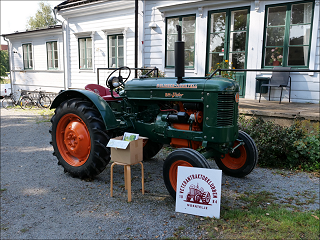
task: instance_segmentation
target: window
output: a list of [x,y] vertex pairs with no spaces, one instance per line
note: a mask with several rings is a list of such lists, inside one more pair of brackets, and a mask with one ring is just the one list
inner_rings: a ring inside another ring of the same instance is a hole
[[263,63],[264,67],[275,66],[308,67],[310,47],[313,9],[313,2],[305,2],[301,3],[292,3],[284,5],[271,6],[267,7],[264,47],[264,59]]
[[121,35],[112,35],[108,36],[109,56],[109,67],[112,68],[116,68],[124,66],[124,37],[121,33]]
[[50,69],[58,69],[58,54],[57,43],[56,41],[54,42],[48,42],[46,43],[47,51],[47,68]]
[[23,61],[24,69],[33,69],[33,65],[32,52],[32,47],[31,43],[27,44],[23,44],[22,46],[23,50]]
[[184,16],[167,18],[166,21],[166,67],[175,67],[174,50],[174,46],[177,39],[178,34],[176,29],[176,25],[182,25],[182,39],[185,43],[185,68],[194,68],[195,44],[195,32],[196,24],[195,26],[196,15],[191,16]]
[[238,69],[244,69],[246,66],[246,59],[247,41],[249,25],[249,8],[243,9],[228,9],[221,11],[213,11],[209,12],[208,45],[207,61],[208,67],[208,71],[217,68],[217,64],[227,60],[232,64],[232,66]]
[[80,38],[78,39],[79,45],[79,68],[82,69],[92,69],[92,38],[90,37],[88,38]]

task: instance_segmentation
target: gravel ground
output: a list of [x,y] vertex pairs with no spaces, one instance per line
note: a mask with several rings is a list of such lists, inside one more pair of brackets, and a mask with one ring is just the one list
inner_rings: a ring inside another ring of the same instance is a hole
[[[64,172],[52,153],[49,130],[50,124],[47,119],[39,115],[40,110],[31,111],[1,109],[1,239],[115,239],[138,238],[149,239],[174,237],[176,232],[193,239],[205,237],[206,233],[197,227],[202,219],[196,216],[178,213],[175,212],[175,204],[165,187],[162,177],[162,167],[163,161],[168,152],[164,149],[151,160],[144,162],[145,172],[145,184],[146,194],[142,196],[140,178],[140,165],[132,166],[132,202],[128,204],[123,179],[123,168],[115,165],[114,172],[114,197],[110,198],[110,163],[105,171],[93,180],[87,181],[74,178]],[[272,192],[277,199],[275,201],[292,207],[297,206],[301,211],[319,209],[319,179],[309,174],[292,172],[283,170],[257,168],[245,178],[239,179],[223,175],[222,184],[222,206],[238,207],[241,202],[237,200],[240,195],[249,192]],[[210,161],[211,168],[216,168],[214,162]]]

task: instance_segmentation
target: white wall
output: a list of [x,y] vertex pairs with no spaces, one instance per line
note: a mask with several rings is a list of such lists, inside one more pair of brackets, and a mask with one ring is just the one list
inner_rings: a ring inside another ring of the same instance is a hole
[[[62,89],[64,89],[63,57],[63,44],[61,28],[58,33],[55,29],[51,34],[50,31],[37,32],[13,35],[8,37],[11,47],[11,55],[12,67],[11,71],[14,91],[18,89],[31,90],[40,89],[49,92],[58,92]],[[59,68],[56,70],[47,70],[47,57],[46,42],[50,41],[57,41],[58,47],[58,53],[59,57],[58,61]],[[22,45],[27,43],[32,43],[33,66],[33,70],[24,70],[23,61],[23,54]]]
[[[67,60],[69,63],[68,70],[68,88],[78,88],[83,89],[88,84],[93,83],[97,83],[97,68],[108,68],[108,49],[107,36],[115,34],[124,34],[125,38],[124,43],[125,55],[124,57],[125,65],[131,68],[134,68],[134,30],[135,26],[134,19],[134,1],[125,1],[123,4],[119,3],[118,6],[114,6],[114,2],[108,3],[109,2],[101,3],[99,9],[94,14],[90,15],[93,5],[84,6],[79,9],[80,13],[71,13],[67,10],[61,13],[66,20],[67,24]],[[78,40],[78,36],[87,32],[95,32],[92,34],[93,42],[93,70],[80,70],[79,67]],[[105,86],[105,81],[108,75],[112,71],[103,71],[100,75],[100,84]],[[133,76],[135,72],[131,72],[131,76]]]

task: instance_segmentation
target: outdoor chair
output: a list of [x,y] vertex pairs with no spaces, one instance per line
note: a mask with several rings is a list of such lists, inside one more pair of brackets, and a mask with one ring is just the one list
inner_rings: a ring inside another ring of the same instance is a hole
[[272,72],[272,74],[271,78],[266,78],[264,79],[269,80],[269,83],[263,84],[260,85],[260,92],[259,103],[261,99],[262,87],[268,87],[269,89],[269,100],[270,102],[271,89],[272,87],[276,87],[281,88],[281,91],[279,104],[281,104],[282,92],[284,87],[287,88],[289,88],[289,101],[290,103],[291,93],[291,80],[290,73],[291,67],[275,67],[274,70],[284,70],[282,71],[276,71]]

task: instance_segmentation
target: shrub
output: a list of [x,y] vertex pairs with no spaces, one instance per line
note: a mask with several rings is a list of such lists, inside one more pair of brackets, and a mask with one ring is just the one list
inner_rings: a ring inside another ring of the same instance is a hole
[[239,121],[239,129],[248,133],[254,140],[258,148],[259,156],[259,165],[263,167],[277,167],[295,169],[301,169],[309,171],[320,170],[320,156],[319,149],[320,145],[319,128],[319,124],[311,124],[310,121],[296,121],[292,126],[288,127],[281,126],[271,121],[265,121],[261,118],[252,117],[247,120],[244,116],[240,116]]

